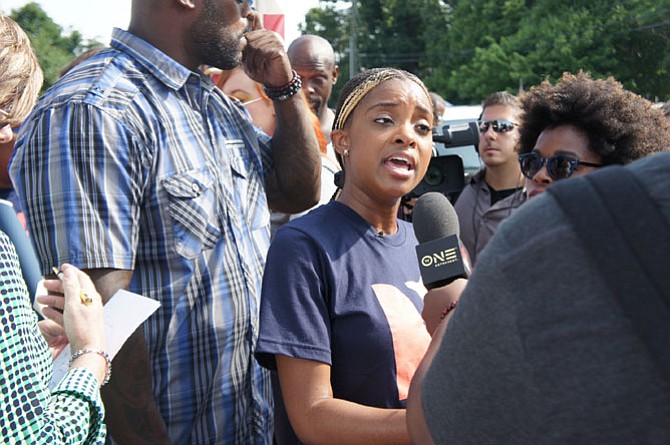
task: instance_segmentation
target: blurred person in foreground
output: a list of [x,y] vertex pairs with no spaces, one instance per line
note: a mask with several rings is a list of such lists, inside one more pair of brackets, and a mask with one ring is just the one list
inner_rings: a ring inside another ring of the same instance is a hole
[[519,167],[518,158],[519,129],[523,127],[521,104],[516,96],[503,91],[494,93],[485,98],[482,104],[483,110],[479,120],[480,141],[478,147],[478,153],[485,167],[471,177],[460,194],[454,206],[459,219],[460,237],[468,252],[471,263],[474,267],[479,254],[486,246],[495,233],[500,223],[525,202],[527,197],[524,187],[524,179]]
[[0,97],[2,101],[0,105],[0,198],[12,204],[24,228],[26,227],[25,218],[22,211],[18,197],[13,188],[7,169],[14,147],[16,139],[16,133],[25,118],[33,107],[42,85],[43,75],[39,66],[39,62],[31,49],[30,42],[24,31],[10,18],[0,14],[2,18],[1,52],[2,62],[0,76]]
[[[0,352],[0,435],[4,443],[101,444],[105,439],[104,410],[98,389],[105,381],[111,366],[104,351],[105,341],[103,328],[101,299],[87,276],[70,265],[63,265],[63,282],[56,280],[47,281],[44,285],[47,290],[65,295],[39,296],[41,302],[50,306],[44,309],[45,315],[53,317],[57,322],[49,319],[38,322],[21,270],[14,246],[4,232],[0,232],[0,295]],[[3,143],[11,143],[14,136],[12,129],[22,122],[34,105],[43,80],[42,72],[25,33],[16,22],[0,13],[0,137]],[[50,392],[49,387],[53,370],[53,360],[69,342],[73,352],[68,371],[60,382]],[[80,299],[80,292],[91,298],[91,303],[85,306]]]
[[[120,444],[269,444],[272,439],[272,398],[269,374],[255,362],[251,352],[256,341],[261,277],[269,241],[269,208],[288,213],[300,212],[318,202],[320,154],[300,91],[300,78],[292,70],[282,44],[271,31],[251,29],[260,22],[247,1],[231,0],[207,1],[133,0],[129,31],[114,29],[110,47],[75,66],[42,98],[22,128],[9,171],[24,204],[43,270],[66,261],[88,271],[105,302],[122,287],[162,302],[157,312],[127,341],[115,359],[116,374],[103,393],[110,436]],[[204,64],[230,70],[242,62],[252,79],[262,83],[276,110],[277,128],[272,139],[253,126],[242,104],[229,100],[198,67]]]
[[[667,307],[657,315],[651,304],[658,297],[645,286],[654,286],[645,268],[630,269],[638,260],[632,254],[614,267],[636,271],[633,283],[625,292],[637,307],[621,304],[616,276],[603,270],[602,254],[626,247],[610,241],[617,231],[604,229],[612,219],[611,208],[604,212],[599,205],[577,231],[577,217],[566,212],[566,201],[559,202],[551,190],[527,203],[502,224],[481,258],[461,296],[458,306],[440,326],[411,386],[408,404],[408,425],[414,444],[519,444],[624,445],[631,444],[664,445],[670,442],[670,379],[638,327],[654,325],[668,332]],[[656,270],[669,270],[667,251],[670,231],[670,154],[664,152],[641,159],[607,177],[610,182],[599,187],[605,192],[616,189],[608,199],[624,203],[615,215],[638,211],[639,194],[629,194],[633,187],[615,187],[623,173],[632,174],[666,224],[654,224],[645,240],[657,239]],[[588,182],[609,173],[606,169],[554,185],[574,194],[575,204],[594,188]],[[600,230],[596,248],[584,241]],[[631,217],[645,219],[649,214],[637,213]],[[637,319],[632,315],[646,312],[646,318]]]
[[409,444],[405,421],[405,402],[409,382],[430,341],[420,316],[424,288],[421,283],[415,248],[417,241],[410,223],[397,219],[399,200],[419,183],[429,164],[432,151],[432,107],[428,92],[422,82],[412,74],[392,68],[377,68],[360,73],[347,82],[339,99],[331,137],[344,171],[343,187],[338,199],[288,223],[277,232],[269,251],[263,282],[260,329],[256,357],[262,365],[278,372],[280,392],[291,425],[277,423],[277,445],[301,443],[297,438],[289,439],[282,433],[291,426],[302,442],[312,444]]
[[586,71],[575,74],[565,73],[555,84],[545,81],[531,89],[521,97],[524,123],[521,129],[519,162],[526,181],[526,186],[530,199],[544,192],[553,182],[573,176],[581,176],[608,165],[626,164],[655,152],[670,150],[670,128],[661,111],[654,107],[651,102],[634,93],[624,89],[622,85],[613,78],[593,79]]
[[21,27],[12,19],[0,13],[0,74],[0,144],[11,143],[15,138],[14,129],[19,127],[23,121],[33,108],[43,81],[43,74],[27,36]]

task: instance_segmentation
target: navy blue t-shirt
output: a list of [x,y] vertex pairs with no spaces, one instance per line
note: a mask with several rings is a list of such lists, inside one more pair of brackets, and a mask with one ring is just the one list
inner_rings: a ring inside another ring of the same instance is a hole
[[331,381],[334,397],[369,406],[384,408],[404,408],[410,381],[431,340],[420,317],[425,289],[421,283],[415,248],[417,242],[410,223],[398,220],[398,232],[393,235],[380,235],[352,209],[338,202],[330,202],[281,228],[276,234],[268,253],[261,299],[260,332],[255,355],[261,366],[276,370],[274,356],[278,354],[325,363],[331,365]]

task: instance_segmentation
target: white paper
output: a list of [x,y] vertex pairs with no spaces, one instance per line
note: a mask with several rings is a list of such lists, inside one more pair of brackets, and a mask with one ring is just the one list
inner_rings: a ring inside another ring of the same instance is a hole
[[[161,306],[159,302],[125,290],[118,290],[104,307],[104,325],[106,340],[106,351],[112,360],[130,335],[152,314]],[[50,388],[54,388],[68,371],[68,364],[71,353],[70,347],[68,344],[53,362],[53,373]]]

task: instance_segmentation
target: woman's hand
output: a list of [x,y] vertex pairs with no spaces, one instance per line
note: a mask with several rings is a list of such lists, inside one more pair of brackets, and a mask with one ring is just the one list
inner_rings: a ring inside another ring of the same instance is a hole
[[[70,343],[73,352],[84,348],[101,349],[105,347],[103,312],[102,301],[89,277],[83,272],[71,265],[65,263],[62,267],[62,281],[54,279],[44,280],[44,286],[51,294],[37,297],[38,302],[47,305],[43,310],[44,317],[64,327],[65,334]],[[83,299],[87,297],[91,299],[90,303],[84,303]]]
[[[57,327],[61,327],[71,346],[72,354],[82,350],[103,351],[105,347],[103,308],[102,300],[89,277],[83,272],[71,265],[65,263],[61,269],[62,273],[61,280],[44,280],[44,286],[51,294],[37,297],[38,302],[48,305],[42,311],[49,323],[44,323],[42,331],[49,344],[50,340],[56,343]],[[83,367],[92,371],[98,380],[99,384],[103,384],[108,366],[107,360],[95,353],[85,353],[77,356],[76,360],[72,361],[70,366]]]
[[45,339],[49,347],[53,360],[59,355],[68,343],[63,327],[53,320],[46,319],[38,322],[38,326],[42,335]]
[[449,306],[449,304],[459,299],[461,293],[467,284],[467,279],[459,278],[448,285],[430,290],[424,296],[424,306],[422,312],[422,318],[424,319],[428,332],[432,336],[442,321],[442,312],[444,308]]

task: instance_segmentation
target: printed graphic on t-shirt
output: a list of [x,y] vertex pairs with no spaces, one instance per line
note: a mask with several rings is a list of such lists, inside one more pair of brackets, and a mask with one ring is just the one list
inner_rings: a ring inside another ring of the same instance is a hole
[[387,318],[392,336],[395,356],[398,392],[400,400],[406,400],[410,383],[415,372],[427,349],[431,339],[425,327],[419,312],[406,295],[396,287],[386,284],[376,284],[372,287]]

